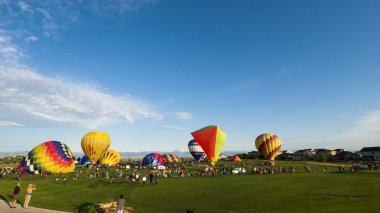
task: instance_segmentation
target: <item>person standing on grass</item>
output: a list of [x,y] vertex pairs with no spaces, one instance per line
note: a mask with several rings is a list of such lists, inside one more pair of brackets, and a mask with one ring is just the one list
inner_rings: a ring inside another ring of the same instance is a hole
[[19,181],[16,185],[16,188],[15,186],[14,191],[12,196],[12,200],[11,205],[10,203],[11,208],[16,208],[15,204],[16,204],[19,193],[21,189],[20,188],[20,184]]
[[35,185],[31,184],[29,184],[27,188],[27,192],[25,198],[24,204],[24,208],[28,208],[28,204],[29,204],[32,194],[32,192],[36,189]]
[[117,203],[117,213],[123,213],[123,210],[125,206],[125,198],[124,200],[123,195],[120,195],[119,199]]
[[143,176],[142,179],[143,186],[145,186],[146,180],[147,179],[146,176]]
[[153,186],[153,176],[154,178],[152,171],[149,175],[150,184]]
[[154,177],[154,182],[156,186],[158,183],[158,175],[157,173]]

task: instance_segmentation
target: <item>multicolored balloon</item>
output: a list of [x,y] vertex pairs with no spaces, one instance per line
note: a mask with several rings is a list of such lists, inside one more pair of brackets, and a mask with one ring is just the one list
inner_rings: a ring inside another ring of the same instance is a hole
[[174,154],[163,154],[162,156],[165,162],[165,164],[170,163],[176,163],[180,162],[180,160],[178,156]]
[[82,149],[86,156],[90,159],[91,163],[95,164],[97,160],[99,160],[102,156],[108,149],[110,145],[111,141],[111,139],[109,135],[103,132],[98,132],[94,131],[96,132],[90,132],[84,135],[81,141],[81,145]]
[[240,157],[236,155],[235,155],[231,157],[231,161],[241,161]]
[[119,163],[121,159],[120,155],[117,151],[113,150],[108,150],[100,159],[99,161],[101,165],[104,165],[115,166]]
[[19,168],[22,173],[35,174],[41,174],[46,172],[55,174],[58,173],[70,173],[74,172],[75,166],[75,160],[73,160],[73,155],[69,147],[61,142],[55,141],[47,141],[37,146],[28,153],[25,159],[20,163]]
[[164,166],[165,164],[165,162],[163,158],[160,154],[156,153],[151,153],[147,155],[143,158],[142,165],[145,166],[153,166],[151,167],[160,166]]
[[194,138],[202,148],[203,150],[211,161],[211,163],[214,167],[218,159],[224,145],[225,140],[226,138],[226,134],[222,129],[217,126],[208,126],[201,129],[191,133]]
[[192,140],[188,143],[188,147],[189,151],[194,158],[197,162],[203,157],[205,153],[204,152],[200,145],[193,139],[194,140]]
[[270,160],[273,161],[278,154],[279,156],[282,143],[278,136],[271,133],[264,133],[266,134],[261,134],[261,135],[257,137],[255,141],[256,147],[260,154],[264,156],[265,158]]

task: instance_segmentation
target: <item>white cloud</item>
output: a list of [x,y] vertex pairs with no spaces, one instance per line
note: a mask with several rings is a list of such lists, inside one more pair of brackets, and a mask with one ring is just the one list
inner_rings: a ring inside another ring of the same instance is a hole
[[34,42],[38,40],[39,39],[35,36],[29,36],[25,38],[25,41],[30,42]]
[[80,23],[83,14],[90,14],[98,16],[113,17],[119,20],[123,20],[123,17],[128,13],[139,10],[145,6],[154,4],[158,0],[94,0],[90,1],[76,0],[54,1],[46,1],[36,0],[20,1],[12,0],[8,1],[4,0],[0,0],[0,29],[16,32],[24,35],[24,37],[29,34],[35,34],[39,37],[57,37],[60,30],[68,28],[73,24]]
[[356,150],[361,148],[365,146],[380,146],[380,110],[371,112],[364,116],[358,119],[356,123],[353,127],[340,133],[336,135],[331,136],[327,138],[327,141],[331,141],[335,147],[344,146],[343,148],[346,148]]
[[17,46],[13,44],[12,40],[10,35],[0,29],[0,62],[4,64],[11,65],[15,65],[19,59],[23,57],[24,55],[23,51]]
[[[78,0],[66,1],[28,1],[28,5],[22,1],[0,1],[0,43],[0,112],[8,112],[0,115],[0,120],[17,120],[28,126],[48,126],[55,125],[74,126],[86,128],[94,128],[105,125],[121,122],[131,123],[138,119],[150,119],[154,121],[162,119],[162,115],[154,112],[145,104],[128,96],[112,95],[93,85],[55,77],[43,75],[24,65],[23,61],[27,56],[24,52],[24,47],[27,43],[37,41],[39,36],[55,37],[59,31],[65,28],[80,18],[79,7],[83,6],[83,9],[92,12],[90,6],[91,2]],[[128,5],[132,8],[138,9],[137,5],[141,5],[141,2],[126,0],[128,1],[110,1],[108,5],[99,0],[105,8],[114,5],[113,10],[117,9],[119,4],[123,4],[122,8],[129,12]],[[116,11],[107,9],[108,14]]]
[[12,126],[17,127],[23,127],[25,126],[21,124],[16,122],[8,121],[0,121],[0,127],[8,127]]
[[22,11],[26,12],[33,13],[33,11],[30,7],[29,5],[24,2],[20,2],[22,1],[18,2],[18,5]]
[[190,113],[186,112],[176,112],[175,115],[176,119],[181,120],[189,120],[193,117],[192,116]]
[[190,130],[176,126],[166,125],[161,125],[162,128],[174,130],[186,132],[190,132]]
[[159,120],[163,118],[160,114],[151,111],[148,106],[138,101],[128,97],[120,96],[115,96],[104,92],[92,85],[82,83],[78,83],[63,79],[42,75],[29,69],[13,69],[0,66],[0,107],[0,111],[7,111],[6,119],[16,119],[29,118],[22,123],[32,123],[37,119],[40,125],[48,126],[55,123],[62,125],[77,126],[85,128],[93,128],[114,123],[123,122],[131,123],[138,119],[146,119]]
[[157,2],[159,0],[100,0],[98,1],[92,1],[90,5],[90,9],[96,12],[106,13],[112,16],[114,12],[122,13],[136,11],[149,4],[153,4]]

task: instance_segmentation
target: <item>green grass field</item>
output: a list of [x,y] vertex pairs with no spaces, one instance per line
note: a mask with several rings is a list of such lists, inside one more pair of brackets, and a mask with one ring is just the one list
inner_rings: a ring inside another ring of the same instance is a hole
[[[56,177],[51,176],[46,179],[42,176],[27,176],[21,181],[22,187],[20,202],[23,202],[27,183],[37,184],[37,189],[33,194],[30,204],[31,206],[72,212],[76,212],[79,205],[88,202],[101,202],[116,201],[120,194],[124,194],[128,206],[134,207],[135,212],[186,212],[186,209],[191,209],[197,212],[359,212],[378,212],[380,208],[380,171],[367,171],[338,173],[336,167],[328,166],[326,172],[321,171],[324,166],[320,165],[316,173],[314,169],[318,166],[312,165],[312,173],[304,173],[303,168],[303,163],[293,163],[292,165],[299,167],[298,173],[253,175],[249,173],[242,175],[232,175],[222,176],[186,177],[182,179],[177,177],[167,178],[160,178],[157,186],[153,187],[148,185],[125,183],[120,179],[114,179],[112,184],[107,180],[99,178],[95,180],[86,180],[82,173],[79,180],[75,181],[69,178],[66,186],[63,185],[62,179],[58,182],[54,181]],[[6,180],[0,180],[0,196],[4,199],[9,199],[17,180],[11,177]],[[286,167],[290,162],[281,164]]]

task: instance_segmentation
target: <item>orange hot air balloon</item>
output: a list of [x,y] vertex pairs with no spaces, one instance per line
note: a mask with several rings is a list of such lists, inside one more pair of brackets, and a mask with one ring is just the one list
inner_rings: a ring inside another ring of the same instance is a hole
[[225,140],[226,138],[226,134],[222,129],[217,126],[208,126],[201,129],[191,133],[194,138],[202,148],[205,153],[211,161],[211,163],[214,167],[218,159],[224,145]]

